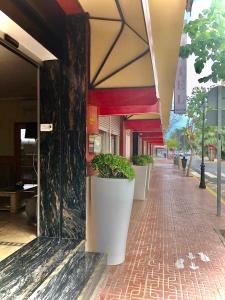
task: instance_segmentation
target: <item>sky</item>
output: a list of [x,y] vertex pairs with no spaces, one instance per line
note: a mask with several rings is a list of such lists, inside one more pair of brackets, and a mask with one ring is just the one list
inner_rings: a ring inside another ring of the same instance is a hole
[[[210,68],[210,64],[207,65],[200,76],[195,73],[194,66],[194,61],[195,59],[194,54],[187,59],[187,96],[190,96],[194,87],[199,86],[198,79],[203,76],[207,75]],[[186,117],[183,115],[179,115],[172,113],[171,112],[170,121],[170,127],[165,137],[166,139],[170,137],[171,133],[177,128],[181,128],[185,126],[187,121]],[[201,11],[210,7],[211,1],[212,0],[194,0],[191,16],[187,16],[188,20],[192,20],[196,19]],[[205,87],[212,85],[209,83],[204,85]],[[187,40],[188,43],[190,43],[190,40]],[[201,86],[203,86],[203,85],[202,83]]]

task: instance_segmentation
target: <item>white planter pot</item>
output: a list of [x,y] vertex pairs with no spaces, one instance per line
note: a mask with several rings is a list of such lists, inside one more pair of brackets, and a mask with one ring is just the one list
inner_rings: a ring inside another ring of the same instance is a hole
[[134,188],[134,180],[130,181],[126,179],[115,179],[92,177],[92,195],[93,213],[96,231],[96,251],[105,253],[108,255],[107,260],[107,265],[115,265],[123,263],[125,259],[127,237],[131,212],[133,202]]
[[148,166],[138,166],[134,165],[133,167],[134,167],[136,175],[135,178],[134,199],[141,200],[145,200],[146,196],[146,191],[148,172]]
[[150,188],[150,178],[151,174],[152,164],[149,164],[148,167],[147,183],[146,186],[148,192]]
[[92,177],[88,176],[90,177],[86,177],[86,237],[85,250],[88,252],[95,252],[96,248],[96,243],[95,239],[96,235],[95,222],[93,218],[93,208],[91,198],[91,183]]

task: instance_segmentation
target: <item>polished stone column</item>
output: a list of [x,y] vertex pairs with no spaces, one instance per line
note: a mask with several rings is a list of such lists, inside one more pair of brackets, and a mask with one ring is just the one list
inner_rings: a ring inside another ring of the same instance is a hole
[[53,123],[53,132],[41,132],[41,141],[40,145],[41,159],[41,173],[40,171],[41,185],[40,230],[42,236],[51,236],[65,238],[73,238],[77,240],[81,240],[85,238],[85,217],[86,213],[85,200],[85,176],[86,164],[85,160],[86,138],[86,106],[87,84],[87,61],[88,21],[86,13],[74,16],[67,16],[65,27],[64,58],[62,61],[46,61],[41,69],[41,102],[40,113],[41,123]]
[[86,42],[87,38],[86,34],[87,30],[87,16],[82,14],[77,16],[68,16],[66,24],[65,60],[65,65],[63,69],[63,95],[65,100],[62,106],[62,148],[62,199],[62,236],[77,239],[85,239],[86,208],[85,206],[86,180],[86,163],[85,159],[86,143],[86,96],[87,80],[86,76],[87,70],[86,60],[87,46]]
[[60,118],[62,82],[61,69],[60,62],[56,60],[54,61],[46,61],[41,69],[40,84],[41,89],[40,92],[40,123],[45,124],[49,123],[53,124],[53,132],[41,132],[40,135],[40,236],[59,237],[60,235],[60,219],[61,191],[60,177],[61,179],[61,118]]

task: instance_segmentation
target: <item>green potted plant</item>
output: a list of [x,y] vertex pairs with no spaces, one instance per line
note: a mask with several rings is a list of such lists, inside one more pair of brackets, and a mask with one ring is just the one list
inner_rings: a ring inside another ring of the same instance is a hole
[[92,167],[97,171],[98,176],[92,176],[91,193],[93,216],[95,227],[95,235],[96,251],[106,253],[108,254],[107,263],[109,265],[116,265],[121,263],[125,260],[126,244],[128,230],[133,200],[135,171],[130,163],[127,159],[120,156],[115,156],[111,154],[101,154],[94,157],[92,161]]
[[143,155],[145,156],[148,163],[149,164],[153,164],[154,162],[154,160],[152,156],[148,155]]
[[147,184],[146,187],[147,191],[149,191],[150,185],[150,177],[151,171],[154,161],[153,157],[149,155],[141,155],[144,156],[147,162],[148,168],[147,180]]
[[146,192],[148,184],[148,172],[149,174],[148,160],[146,156],[147,155],[135,155],[137,156],[133,156],[133,163],[136,175],[135,178],[134,198],[134,199],[141,200],[145,200],[146,198]]

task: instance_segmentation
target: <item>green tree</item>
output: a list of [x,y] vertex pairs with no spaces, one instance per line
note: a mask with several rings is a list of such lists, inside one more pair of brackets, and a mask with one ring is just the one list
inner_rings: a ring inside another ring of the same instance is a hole
[[184,28],[184,32],[187,33],[191,40],[191,44],[186,44],[185,46],[181,46],[180,51],[180,55],[183,59],[193,54],[196,56],[195,61],[194,67],[197,74],[201,74],[207,62],[210,61],[212,62],[211,71],[208,75],[199,79],[199,82],[206,82],[211,80],[215,83],[221,81],[225,81],[225,40],[224,36],[225,32],[225,3],[221,0],[213,0],[210,8],[203,11],[196,20],[190,21],[186,24]]
[[187,177],[188,175],[189,177],[192,164],[193,156],[196,143],[195,139],[194,126],[194,125],[191,120],[189,120],[186,127],[183,128],[183,133],[185,137],[187,143],[191,152],[190,158],[186,174]]
[[166,141],[166,144],[169,150],[171,150],[178,149],[179,147],[179,143],[174,135],[173,137],[172,137]]
[[186,115],[188,119],[187,124],[185,128],[183,128],[183,133],[186,139],[186,141],[188,145],[191,152],[189,163],[187,170],[186,176],[190,175],[191,166],[192,166],[193,155],[196,150],[197,152],[200,147],[201,143],[202,131],[202,126],[203,118],[205,115],[205,108],[207,96],[207,90],[201,87],[197,87],[193,89],[192,94],[191,96],[187,98],[187,108]]
[[[211,144],[216,147],[217,143],[217,126],[211,126],[207,125],[206,119],[207,105],[207,96],[208,90],[202,87],[198,87],[193,89],[191,96],[187,98],[187,110],[186,115],[188,118],[187,126],[183,129],[186,140],[189,146],[191,151],[191,155],[190,162],[188,168],[187,175],[188,177],[191,168],[192,158],[194,151],[201,153],[202,149],[201,145],[202,141],[202,131],[203,117],[205,122],[204,131],[204,142],[205,146]],[[225,127],[222,130],[222,136],[225,136]],[[222,145],[223,150],[225,146],[225,142],[223,138]]]

